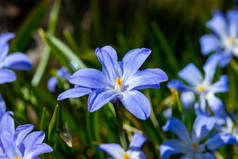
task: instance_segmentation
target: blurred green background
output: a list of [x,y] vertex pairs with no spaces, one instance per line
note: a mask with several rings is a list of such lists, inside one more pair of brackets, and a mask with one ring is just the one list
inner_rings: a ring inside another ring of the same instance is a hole
[[[11,42],[11,52],[17,51],[26,52],[33,61],[34,69],[29,72],[18,72],[18,80],[13,83],[0,86],[0,91],[7,103],[8,110],[14,110],[16,124],[33,123],[36,130],[43,130],[47,137],[46,141],[55,149],[51,155],[45,155],[41,158],[75,158],[82,159],[105,158],[105,154],[95,150],[100,143],[119,143],[119,137],[117,133],[117,124],[112,104],[108,104],[95,113],[88,113],[87,108],[87,97],[59,102],[59,107],[55,107],[57,103],[56,99],[59,93],[71,87],[64,79],[60,80],[56,93],[50,93],[46,86],[47,80],[63,65],[70,69],[69,62],[73,63],[76,68],[89,67],[102,69],[94,53],[96,48],[111,45],[116,49],[121,59],[128,50],[135,48],[146,47],[152,49],[152,54],[141,68],[158,67],[164,70],[168,75],[170,80],[177,77],[177,72],[192,61],[201,69],[206,59],[200,52],[199,39],[201,35],[210,32],[205,26],[206,21],[212,17],[212,12],[218,9],[224,11],[234,8],[234,2],[230,0],[116,0],[90,0],[86,1],[80,0],[0,0],[0,33],[8,31],[16,33],[16,37]],[[135,131],[140,130],[148,139],[143,149],[148,158],[159,158],[158,146],[168,138],[173,138],[173,134],[162,132],[161,127],[166,121],[162,114],[163,109],[173,106],[173,115],[184,120],[187,126],[191,128],[195,116],[193,111],[184,114],[178,109],[176,101],[177,95],[175,91],[171,93],[164,82],[159,90],[147,90],[143,91],[150,100],[154,111],[149,119],[145,121],[138,120],[122,108],[124,115],[124,127],[128,141]],[[236,98],[238,94],[237,89],[238,66],[235,59],[225,70],[218,69],[217,77],[226,72],[229,76],[230,92],[222,95],[228,110],[236,113],[238,105]],[[235,156],[232,149],[227,153],[227,148],[223,148],[220,152],[224,158]]]

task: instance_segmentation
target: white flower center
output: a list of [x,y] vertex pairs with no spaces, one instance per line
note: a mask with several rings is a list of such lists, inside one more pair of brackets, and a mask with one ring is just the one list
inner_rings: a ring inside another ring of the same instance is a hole
[[118,77],[117,76],[115,83],[114,89],[120,92],[123,90],[123,86],[122,79]]

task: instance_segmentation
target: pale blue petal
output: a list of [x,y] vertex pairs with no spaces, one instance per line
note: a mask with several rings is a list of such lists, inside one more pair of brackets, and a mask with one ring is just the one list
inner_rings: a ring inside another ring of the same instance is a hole
[[46,153],[49,153],[53,151],[53,149],[48,145],[44,143],[40,144],[36,144],[32,146],[28,152],[29,153],[24,154],[24,158],[29,159],[27,158],[31,159],[35,159],[39,155]]
[[224,108],[225,108],[223,103],[221,99],[217,98],[214,94],[210,93],[212,94],[208,94],[207,97],[207,101],[209,106],[212,110],[215,115],[219,116],[224,114]]
[[103,88],[109,85],[107,81],[107,80],[102,72],[98,70],[89,68],[85,68],[78,71],[68,78],[69,82],[73,84],[80,85],[81,87],[96,88]]
[[7,32],[5,33],[0,34],[0,45],[7,43],[7,42],[13,38],[14,38],[15,34],[14,36],[14,33]]
[[130,51],[126,54],[122,60],[123,74],[123,81],[125,81],[131,76],[135,74],[144,62],[147,59],[151,52],[151,50],[146,48],[141,48],[143,49],[134,49]]
[[59,80],[55,77],[51,77],[48,81],[47,83],[47,87],[50,92],[55,92],[58,81]]
[[98,149],[103,151],[109,154],[114,158],[116,159],[123,158],[123,156],[125,152],[121,147],[120,145],[116,144],[101,144],[98,148]]
[[4,67],[10,68],[18,70],[31,70],[32,68],[32,62],[27,55],[26,55],[22,53],[16,52],[18,53],[13,53],[7,56],[4,61],[3,63]]
[[151,110],[150,102],[149,101],[141,92],[135,90],[133,91],[127,91],[123,92],[122,96],[119,96],[119,98],[122,103],[128,111],[138,118],[142,120],[145,120],[150,116]]
[[15,138],[15,142],[17,146],[20,145],[26,136],[28,134],[33,130],[34,126],[30,124],[24,124],[26,125],[21,125],[17,127],[14,135],[15,136],[14,140]]
[[232,54],[230,54],[226,52],[219,52],[214,54],[213,53],[210,57],[209,56],[207,61],[210,61],[214,59],[214,58],[218,60],[219,61],[219,65],[222,67],[224,67],[230,62],[232,58]]
[[220,49],[221,45],[221,44],[215,35],[209,34],[205,35],[204,35],[200,38],[200,42],[201,50],[202,54],[205,55],[209,54],[209,53],[217,50]]
[[92,90],[88,88],[78,87],[74,88],[72,88],[67,90],[59,95],[57,99],[58,100],[63,100],[69,98],[77,98],[88,94],[92,92]]
[[2,64],[4,60],[8,53],[9,49],[9,45],[6,43],[2,45],[0,45],[0,66],[1,68],[3,64]]
[[195,94],[192,92],[185,92],[181,93],[180,99],[182,104],[184,108],[188,109],[193,107],[195,99]]
[[190,139],[188,130],[187,129],[181,121],[175,118],[171,118],[167,121],[166,125],[163,126],[163,130],[166,131],[170,130],[171,131],[175,133],[179,138],[182,141],[186,144],[190,144],[191,143],[191,139]]
[[218,35],[222,37],[228,36],[226,35],[228,34],[227,29],[228,29],[227,26],[225,19],[222,13],[217,11],[218,12],[215,12],[212,19],[206,23],[206,26],[211,29]]
[[16,145],[12,135],[10,134],[6,131],[2,131],[2,133],[0,130],[0,137],[3,148],[5,151],[5,152],[9,159],[15,159],[13,158],[18,157],[22,158],[22,156],[19,150]]
[[219,133],[215,135],[214,135],[207,140],[206,143],[207,146],[209,150],[216,150],[218,148],[227,144],[234,144],[236,143],[236,139],[235,138],[232,134],[228,133]]
[[[127,152],[125,152],[129,155],[129,159],[146,159],[146,154],[145,156],[144,152],[139,149],[129,148]],[[119,159],[121,159],[120,157]]]
[[163,116],[168,119],[172,117],[172,112],[173,114],[172,109],[172,107],[169,107],[169,108],[163,111]]
[[16,75],[13,71],[6,69],[0,69],[0,76],[1,76],[0,80],[0,84],[2,84],[15,81],[16,79]]
[[110,46],[106,46],[102,48],[97,48],[95,52],[101,64],[102,64],[103,72],[106,76],[109,81],[115,81],[117,77],[121,77],[122,75],[122,71],[120,65],[119,65],[116,51]]
[[219,56],[211,56],[214,58],[208,58],[208,59],[203,67],[204,73],[205,71],[205,82],[207,82],[209,84],[213,81],[217,66],[219,63],[221,57]]
[[28,135],[24,138],[23,142],[25,149],[25,154],[29,154],[27,153],[31,152],[31,148],[35,145],[39,144],[43,144],[42,143],[45,137],[45,134],[41,131],[37,131],[33,132]]
[[141,147],[144,143],[146,140],[146,139],[143,135],[139,133],[135,133],[133,136],[129,147],[132,148],[141,148]]
[[61,67],[57,72],[57,76],[60,77],[65,78],[63,79],[68,79],[68,78],[71,74],[70,73],[66,67]]
[[236,10],[231,10],[227,12],[228,21],[229,23],[229,27],[230,35],[236,37],[238,32],[237,33],[238,29],[238,11]]
[[214,155],[212,153],[208,152],[207,152],[203,154],[201,153],[199,154],[198,159],[216,159]]
[[1,93],[0,96],[0,120],[1,118],[6,111],[6,107],[5,102],[2,98]]
[[171,80],[168,84],[167,87],[169,88],[173,88],[180,92],[184,92],[191,91],[193,90],[190,88],[182,82],[179,80],[173,79],[175,80]]
[[174,140],[168,140],[164,142],[164,143],[160,145],[160,154],[162,159],[170,159],[170,155],[181,153],[185,153],[186,152],[186,148],[184,144],[180,141],[176,139],[172,139]]
[[200,142],[203,138],[207,136],[214,127],[216,123],[216,119],[214,117],[210,117],[202,115],[198,115],[196,119],[193,126],[193,134],[192,132],[193,141]]
[[13,136],[15,132],[15,125],[14,120],[10,115],[10,114],[14,115],[13,114],[12,112],[8,112],[4,113],[4,114],[0,120],[0,133],[1,131],[5,131],[7,132],[11,135]]
[[229,86],[228,79],[227,75],[222,75],[219,80],[210,87],[211,91],[215,93],[221,93],[228,92],[229,90]]
[[202,74],[201,73],[198,69],[194,64],[191,63],[189,64],[182,70],[178,73],[179,77],[186,81],[187,82],[192,85],[196,85],[194,86],[201,84],[203,80]]
[[88,103],[88,110],[91,112],[93,112],[99,109],[106,104],[111,101],[118,96],[118,93],[116,91],[112,90],[108,90],[104,91],[96,95],[96,96],[92,102]]
[[158,85],[162,82],[164,82],[168,80],[168,78],[165,72],[160,69],[145,69],[147,70],[138,71],[125,82],[125,85],[128,85],[127,90],[135,89],[143,87],[144,88],[152,88],[150,87],[154,85]]

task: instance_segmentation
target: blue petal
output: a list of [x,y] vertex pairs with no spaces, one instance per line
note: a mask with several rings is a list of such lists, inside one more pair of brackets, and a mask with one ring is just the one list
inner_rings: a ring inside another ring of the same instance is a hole
[[164,72],[160,69],[148,69],[140,71],[137,72],[132,76],[125,82],[125,85],[128,85],[127,90],[135,89],[140,88],[150,88],[150,86],[155,85],[159,85],[160,83],[168,80],[168,78],[165,72]]
[[213,54],[209,57],[207,61],[213,61],[211,60],[216,59],[220,62],[218,62],[220,66],[220,67],[224,67],[230,62],[232,58],[232,54],[230,54],[226,52],[219,52],[214,54]]
[[73,88],[69,89],[66,91],[62,93],[58,96],[57,100],[63,100],[69,98],[77,98],[88,94],[91,93],[92,90],[87,88],[79,87],[75,87],[77,88]]
[[68,78],[68,79],[70,83],[80,85],[81,87],[96,88],[104,88],[109,85],[104,75],[101,71],[94,69],[89,68],[85,68],[78,71]]
[[101,144],[98,148],[98,149],[103,151],[109,154],[114,158],[116,159],[123,158],[123,156],[125,152],[118,144]]
[[228,30],[227,25],[225,19],[222,13],[217,11],[218,12],[215,12],[212,19],[206,23],[206,26],[211,29],[217,34],[222,37],[225,37],[227,34],[227,28]]
[[238,11],[236,10],[231,10],[227,12],[228,21],[229,23],[229,27],[230,35],[233,36],[237,36],[238,30],[237,31],[238,27]]
[[197,107],[197,110],[202,114],[207,114],[206,99],[205,95],[201,94],[199,97],[198,102],[195,103],[195,107]]
[[229,86],[228,79],[227,75],[222,75],[218,81],[211,86],[211,88],[210,88],[212,92],[217,93],[223,93],[229,91]]
[[2,45],[6,43],[11,39],[14,38],[15,35],[12,33],[7,32],[5,33],[0,34],[0,45]]
[[16,52],[18,53],[13,53],[7,56],[4,61],[3,63],[4,67],[10,68],[18,70],[31,70],[32,68],[32,62],[27,55],[23,54],[24,53],[20,53]]
[[88,110],[91,112],[93,112],[99,109],[106,104],[111,101],[117,96],[118,96],[118,93],[113,90],[107,90],[105,91],[104,91],[96,95],[93,101],[88,103]]
[[119,65],[116,51],[110,46],[106,46],[102,48],[97,48],[95,53],[99,60],[102,65],[103,71],[106,75],[107,78],[108,76],[108,80],[115,82],[113,81],[115,81],[117,77],[121,77],[122,73],[122,71],[120,65]]
[[172,117],[172,112],[173,114],[172,109],[172,107],[171,107],[167,108],[167,109],[163,111],[163,116],[168,119]]
[[182,104],[184,108],[188,109],[192,107],[193,107],[195,99],[195,94],[192,92],[184,92],[182,93],[181,94],[180,99]]
[[0,134],[0,138],[3,148],[5,151],[5,152],[9,159],[15,159],[13,158],[18,157],[22,158],[22,156],[20,152],[15,143],[12,135],[5,131],[2,131]]
[[205,71],[205,80],[203,80],[209,84],[212,82],[216,71],[217,66],[219,63],[221,57],[219,56],[211,56],[214,58],[208,58],[208,59],[203,67],[204,73]]
[[135,74],[144,62],[147,59],[151,52],[151,50],[146,48],[141,48],[143,49],[134,49],[130,51],[126,54],[122,60],[123,76],[123,81],[125,81],[131,76]]
[[40,155],[45,153],[49,153],[53,151],[53,149],[48,145],[44,143],[40,144],[37,144],[32,147],[31,147],[30,151],[27,152],[29,153],[24,153],[24,158],[34,159]]
[[26,125],[21,125],[16,128],[16,131],[14,135],[15,135],[15,142],[17,146],[20,145],[28,133],[29,133],[33,130],[34,126],[30,124],[24,124]]
[[135,133],[133,136],[129,147],[132,148],[141,148],[141,147],[144,143],[146,140],[146,138],[142,135],[139,133]]
[[16,75],[13,71],[6,69],[0,69],[0,76],[1,76],[0,80],[0,84],[2,84],[15,81],[16,79]]
[[129,156],[130,159],[146,159],[146,154],[145,156],[144,152],[139,149],[129,148],[127,152],[126,152]]
[[221,99],[217,98],[214,94],[208,94],[207,98],[208,104],[212,110],[215,115],[219,116],[224,114],[224,105]]
[[31,149],[34,145],[41,144],[43,141],[45,137],[45,134],[41,131],[37,131],[33,132],[28,135],[24,138],[23,143],[25,147],[25,154],[29,153],[31,150]]
[[184,153],[186,152],[186,148],[184,144],[180,141],[176,139],[172,139],[174,140],[169,140],[164,142],[164,143],[160,145],[160,154],[162,159],[168,159],[171,157],[169,156],[175,154],[180,153]]
[[200,141],[209,134],[209,133],[214,127],[216,123],[216,119],[214,117],[210,117],[202,115],[198,115],[196,119],[193,126],[193,134],[192,132],[193,141],[196,141],[198,143]]
[[171,118],[167,121],[166,125],[163,126],[163,130],[166,131],[170,130],[171,131],[172,131],[178,136],[180,140],[184,142],[185,144],[189,144],[191,143],[191,139],[190,139],[188,130],[187,129],[181,121],[175,118]]
[[235,138],[232,134],[228,133],[219,133],[215,135],[214,135],[207,140],[205,144],[206,144],[209,150],[215,150],[220,147],[227,144],[234,144],[236,143],[236,139]]
[[5,102],[2,98],[1,93],[0,96],[0,120],[1,118],[6,111],[6,107]]
[[12,112],[8,112],[4,113],[4,114],[0,120],[0,133],[1,131],[5,131],[7,132],[11,135],[13,136],[15,132],[15,127],[14,120],[10,115],[10,114],[14,115],[13,114]]
[[187,86],[182,82],[178,80],[174,79],[175,80],[171,80],[168,84],[167,87],[169,88],[173,88],[179,91],[180,92],[185,92],[193,90]]
[[1,45],[0,46],[0,65],[2,68],[3,62],[8,53],[9,49],[9,45],[6,43]]
[[216,158],[212,153],[208,152],[207,152],[203,154],[200,154],[200,155],[198,159],[216,159]]
[[201,51],[203,55],[206,55],[213,51],[214,51],[218,50],[221,46],[220,42],[219,41],[215,35],[209,34],[207,35],[203,35],[200,39]]
[[47,87],[50,92],[55,92],[56,87],[58,82],[58,79],[56,77],[52,77],[48,80],[47,85]]
[[151,110],[150,102],[149,101],[141,92],[135,90],[133,91],[127,91],[123,92],[122,96],[119,96],[119,98],[122,103],[128,111],[138,118],[142,120],[145,120],[150,116]]
[[189,64],[182,70],[178,73],[179,77],[183,79],[187,82],[192,85],[196,85],[194,86],[201,84],[203,80],[201,73],[198,69],[194,64],[191,63]]

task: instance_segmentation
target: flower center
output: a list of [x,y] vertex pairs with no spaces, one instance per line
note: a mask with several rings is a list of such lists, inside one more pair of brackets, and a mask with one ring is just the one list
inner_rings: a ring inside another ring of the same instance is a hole
[[13,159],[22,159],[18,156],[17,156]]
[[230,44],[233,45],[235,42],[236,41],[234,37],[229,37],[228,39]]
[[192,147],[195,151],[197,149],[198,145],[198,144],[194,142],[192,145]]
[[126,153],[123,155],[123,159],[129,159],[129,157],[128,153]]
[[203,92],[205,90],[203,86],[199,85],[198,87],[197,85],[197,89],[199,92]]
[[115,90],[120,91],[122,91],[123,87],[122,80],[121,78],[117,77],[115,83]]

